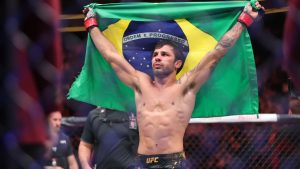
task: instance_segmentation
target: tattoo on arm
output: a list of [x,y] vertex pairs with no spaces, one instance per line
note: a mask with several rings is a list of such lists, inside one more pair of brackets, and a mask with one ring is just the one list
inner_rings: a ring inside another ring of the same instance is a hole
[[239,37],[244,28],[244,27],[241,23],[237,22],[222,38],[217,45],[215,49],[221,53],[224,54],[234,45],[236,41]]
[[[181,79],[183,79],[190,82],[190,84],[187,88],[193,88],[196,84],[194,80],[195,79],[189,76],[191,75],[197,74],[201,71],[207,72],[205,73],[200,73],[202,74],[201,78],[205,78],[206,74],[214,70],[217,64],[220,60],[226,53],[235,43],[236,41],[239,37],[244,29],[244,25],[240,24],[242,23],[237,22],[221,39],[218,43],[214,50],[207,54],[208,59],[207,60],[207,64],[199,64],[193,69],[183,75],[177,82],[177,84],[181,84],[182,83]],[[192,79],[190,81],[189,77],[190,78]]]

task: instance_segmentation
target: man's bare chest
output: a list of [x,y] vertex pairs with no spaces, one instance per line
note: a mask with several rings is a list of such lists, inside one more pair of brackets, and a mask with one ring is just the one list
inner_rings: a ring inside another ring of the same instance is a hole
[[181,104],[182,104],[183,98],[184,100],[186,96],[184,96],[181,89],[177,87],[172,87],[161,89],[159,89],[154,87],[150,87],[148,88],[144,88],[136,99],[137,103],[139,103],[143,107],[147,108],[146,107],[155,109],[160,110],[167,109],[178,106]]

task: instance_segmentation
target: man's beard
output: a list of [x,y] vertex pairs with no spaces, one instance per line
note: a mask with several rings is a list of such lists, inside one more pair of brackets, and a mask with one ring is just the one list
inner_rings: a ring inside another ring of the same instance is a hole
[[169,75],[174,71],[169,68],[163,68],[161,69],[153,69],[154,76],[159,77],[165,77]]

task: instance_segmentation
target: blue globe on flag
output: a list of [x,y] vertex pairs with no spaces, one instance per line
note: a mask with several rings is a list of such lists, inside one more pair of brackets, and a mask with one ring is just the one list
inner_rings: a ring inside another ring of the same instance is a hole
[[149,22],[131,21],[128,26],[124,33],[123,39],[122,43],[123,55],[128,62],[136,69],[144,72],[153,77],[153,74],[151,60],[154,47],[159,41],[166,40],[176,43],[179,47],[183,54],[184,62],[187,55],[189,51],[189,47],[187,39],[184,33],[178,24],[174,21],[163,21]]

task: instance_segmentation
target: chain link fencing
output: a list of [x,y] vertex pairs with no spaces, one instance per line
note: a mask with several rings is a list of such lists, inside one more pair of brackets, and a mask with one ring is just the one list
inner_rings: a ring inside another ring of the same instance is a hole
[[[262,122],[264,121],[255,122],[255,120],[251,122],[240,121],[228,122],[221,121],[212,123],[191,123],[188,127],[184,139],[184,146],[190,169],[300,169],[300,116],[277,115],[279,118],[273,121]],[[72,117],[71,120],[66,118],[63,121],[64,130],[72,138],[75,149],[77,150],[85,118],[80,118]]]

